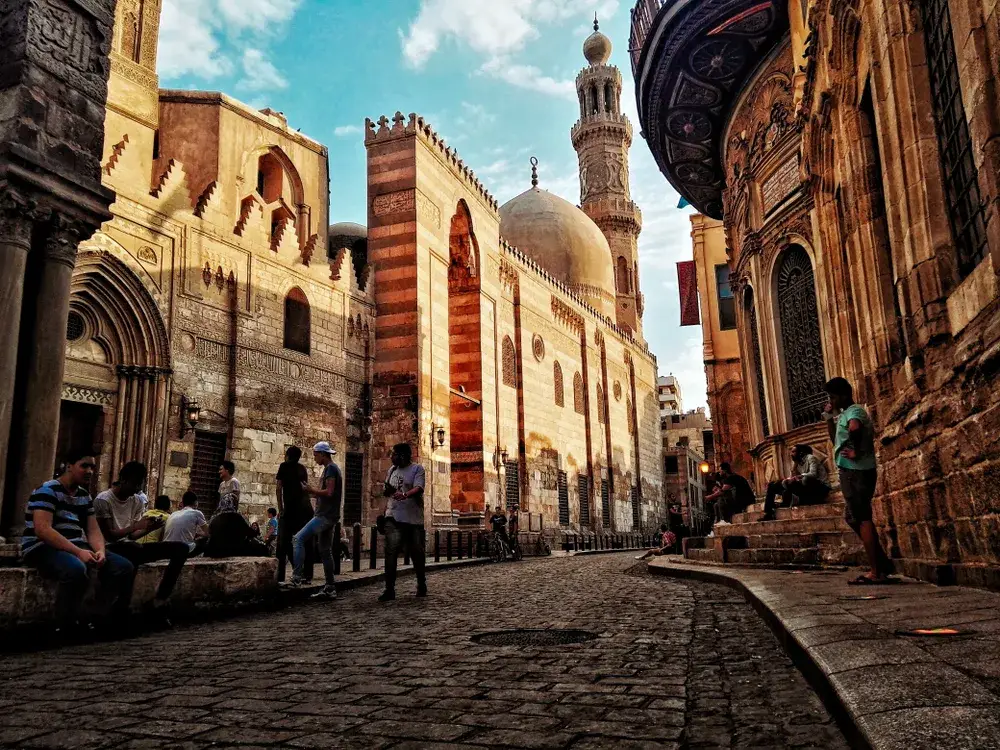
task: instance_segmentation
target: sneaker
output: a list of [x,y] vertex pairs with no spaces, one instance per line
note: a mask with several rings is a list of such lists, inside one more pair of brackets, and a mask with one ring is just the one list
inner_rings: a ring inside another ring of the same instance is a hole
[[293,578],[291,580],[287,581],[280,582],[279,585],[282,589],[297,589],[303,586],[305,582],[301,579]]
[[378,600],[380,602],[386,602],[395,600],[395,592],[390,590],[385,590]]
[[321,590],[311,595],[310,599],[319,600],[334,600],[337,598],[337,594],[335,586],[325,585]]
[[416,596],[422,598],[427,597],[428,593],[427,586],[425,585],[418,585],[417,589]]

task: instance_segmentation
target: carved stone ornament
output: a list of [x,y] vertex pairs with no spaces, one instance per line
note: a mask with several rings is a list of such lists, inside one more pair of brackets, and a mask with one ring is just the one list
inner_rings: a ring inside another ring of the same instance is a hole
[[210,286],[212,282],[213,274],[211,267],[207,260],[202,271],[202,277],[203,281],[206,286]]
[[622,395],[622,387],[620,381],[615,380],[613,386],[613,392],[615,400],[620,402]]
[[157,255],[154,249],[148,245],[144,245],[139,248],[136,254],[139,260],[147,263],[155,265],[158,261]]
[[545,346],[544,341],[540,335],[536,333],[533,337],[532,342],[532,352],[537,361],[541,362],[545,356]]
[[40,58],[46,57],[86,74],[102,74],[100,49],[102,41],[95,27],[94,21],[59,0],[48,0],[36,5],[35,12],[30,14],[30,22],[28,34],[28,45],[34,48]]

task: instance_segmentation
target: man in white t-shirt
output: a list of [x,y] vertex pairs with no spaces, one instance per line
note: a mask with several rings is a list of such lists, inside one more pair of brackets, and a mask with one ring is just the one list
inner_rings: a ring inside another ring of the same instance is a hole
[[167,521],[164,531],[163,540],[171,542],[181,542],[187,544],[192,554],[196,554],[203,542],[207,540],[208,532],[208,525],[205,515],[197,508],[198,498],[194,492],[188,491],[183,495],[182,504],[182,509],[172,514]]
[[145,504],[139,494],[146,480],[147,474],[146,466],[138,461],[129,461],[120,470],[117,484],[107,491],[100,494],[95,500],[95,514],[109,550],[129,560],[134,567],[161,560],[170,561],[155,594],[153,605],[158,609],[166,605],[178,579],[189,552],[186,546],[165,541],[139,544],[136,540],[157,528],[162,522],[153,517],[145,517]]

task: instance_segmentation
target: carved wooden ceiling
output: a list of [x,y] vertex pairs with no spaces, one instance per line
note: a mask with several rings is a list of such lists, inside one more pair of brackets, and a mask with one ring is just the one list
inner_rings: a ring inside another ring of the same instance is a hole
[[664,175],[692,205],[708,216],[722,219],[723,207],[724,172],[721,157],[723,132],[733,107],[749,76],[788,30],[787,9],[783,0],[680,0],[664,4],[653,23],[637,67],[638,104],[644,136]]

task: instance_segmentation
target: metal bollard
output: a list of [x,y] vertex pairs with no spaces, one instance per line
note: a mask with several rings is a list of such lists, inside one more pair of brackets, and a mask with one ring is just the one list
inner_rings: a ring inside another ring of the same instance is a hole
[[403,545],[404,550],[403,565],[410,565],[409,545],[408,543]]
[[374,570],[377,566],[377,558],[378,536],[377,528],[373,526],[370,531],[370,542],[369,559],[370,569]]
[[441,548],[440,531],[435,529],[434,536],[435,541],[434,546],[434,558],[435,562],[440,562],[441,552]]
[[362,532],[360,522],[353,525],[352,554],[352,572],[360,572],[361,568],[361,560]]
[[452,533],[450,530],[446,532],[446,557],[448,561],[452,561]]
[[457,559],[462,560],[464,556],[464,542],[463,535],[460,530],[457,534]]

